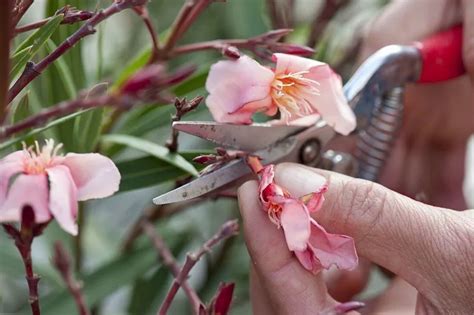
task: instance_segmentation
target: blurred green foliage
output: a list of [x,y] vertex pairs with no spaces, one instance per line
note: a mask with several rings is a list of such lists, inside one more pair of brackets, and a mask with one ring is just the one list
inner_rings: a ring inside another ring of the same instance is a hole
[[[121,193],[105,200],[87,202],[83,206],[85,217],[83,228],[84,267],[78,275],[84,282],[84,293],[88,304],[95,307],[98,314],[154,314],[172,279],[170,273],[160,265],[148,239],[141,237],[132,251],[123,254],[120,244],[129,229],[146,208],[150,207],[152,197],[172,188],[176,179],[196,174],[196,166],[188,162],[200,152],[209,152],[210,145],[184,135],[180,135],[180,152],[171,155],[163,146],[170,133],[170,124],[173,107],[166,104],[149,104],[126,111],[110,131],[111,135],[101,135],[101,128],[110,118],[112,109],[99,109],[84,111],[50,122],[45,126],[18,135],[0,145],[0,152],[4,153],[16,149],[21,141],[31,142],[42,137],[53,137],[64,144],[66,151],[83,152],[100,151],[114,158],[122,174]],[[100,89],[99,82],[107,82],[106,86],[115,87],[146,63],[150,48],[149,36],[138,16],[129,11],[113,17],[97,28],[99,33],[86,38],[58,60],[26,88],[25,94],[15,100],[13,120],[17,121],[32,113],[83,93],[94,93],[94,87]],[[202,14],[180,43],[189,43],[222,38],[245,38],[260,34],[271,29],[264,0],[229,0],[225,3],[217,2]],[[220,281],[237,282],[232,314],[250,314],[248,283],[248,257],[241,235],[216,249],[193,269],[191,283],[205,300],[210,300]],[[179,260],[183,260],[185,252],[197,247],[227,219],[239,216],[233,200],[209,200],[158,222],[157,227]],[[55,240],[67,241],[71,252],[74,242],[53,222],[43,236],[35,241],[33,254],[36,272],[42,276],[40,290],[43,313],[49,315],[76,314],[73,301],[50,262],[52,245]],[[361,25],[380,8],[384,1],[372,0],[354,0],[330,22],[319,45],[318,58],[333,64],[338,62],[352,45]],[[1,231],[0,237],[0,313],[28,314],[27,291],[20,259],[12,243]],[[59,17],[35,32],[19,36],[15,41],[12,78],[18,75],[28,60],[38,61],[69,36],[79,25],[58,25]],[[189,63],[198,65],[198,71],[189,79],[172,90],[177,96],[190,98],[196,95],[205,95],[204,84],[210,64],[220,58],[218,53],[209,51],[178,57],[169,64],[170,68]],[[36,2],[22,23],[31,22],[52,15],[67,3],[81,9],[93,10],[108,5],[109,1],[77,0],[47,0]],[[184,1],[152,0],[149,4],[150,16],[162,39]],[[302,13],[296,10],[295,31],[288,40],[304,44],[309,28],[308,12]],[[172,315],[190,312],[185,297],[179,293],[172,309]],[[195,110],[186,119],[211,119],[204,105]],[[315,1],[297,1],[304,11],[316,11]],[[349,76],[351,69],[345,69],[344,76]]]

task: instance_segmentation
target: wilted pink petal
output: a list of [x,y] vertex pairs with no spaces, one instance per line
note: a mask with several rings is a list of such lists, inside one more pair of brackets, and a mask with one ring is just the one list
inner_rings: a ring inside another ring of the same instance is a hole
[[322,186],[314,192],[309,195],[309,199],[306,203],[307,209],[308,207],[309,212],[315,212],[319,210],[322,206],[323,203],[325,199],[323,194],[327,191],[327,184],[325,184]]
[[282,227],[284,231],[286,240],[289,250],[294,251],[305,251],[310,235],[310,221],[308,212],[303,203],[296,200],[289,199],[288,201],[283,204],[282,210],[280,218]]
[[301,264],[305,269],[310,271],[315,274],[319,272],[322,268],[321,264],[315,256],[312,250],[308,247],[306,250],[302,251],[296,251],[294,252],[296,257]]
[[48,184],[46,174],[34,175],[24,175],[22,174],[15,178],[8,192],[6,199],[0,207],[0,222],[16,221],[20,221],[22,208],[26,205],[30,205],[34,209],[36,223],[42,223],[47,222],[51,217],[48,207]]
[[334,263],[339,269],[352,270],[358,265],[358,257],[355,249],[354,240],[350,237],[344,235],[332,234],[326,232],[324,228],[313,219],[311,219],[311,234],[309,240],[309,246],[312,250],[323,268],[327,269]]
[[69,168],[77,188],[77,197],[79,201],[98,198],[103,198],[111,195],[118,190],[120,181],[120,174],[114,163],[108,158],[97,153],[82,154],[68,153],[64,159],[63,164]]
[[[252,122],[250,118],[257,109],[266,111],[271,105],[271,101],[268,97],[274,76],[272,71],[262,66],[252,59],[247,56],[243,56],[235,60],[220,61],[211,67],[206,83],[206,89],[210,94],[206,100],[206,102],[215,120],[221,122],[248,123]],[[258,102],[251,105],[252,112],[247,111],[242,113],[240,111],[245,105],[254,102]]]
[[77,235],[78,229],[76,222],[77,210],[78,205],[77,202],[77,191],[72,177],[67,166],[59,165],[47,170],[50,186],[50,210],[60,226],[67,232],[73,235]]

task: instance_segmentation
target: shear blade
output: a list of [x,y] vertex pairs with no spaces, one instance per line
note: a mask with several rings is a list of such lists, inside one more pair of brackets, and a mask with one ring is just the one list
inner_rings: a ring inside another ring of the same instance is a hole
[[166,204],[188,200],[201,196],[209,192],[219,188],[251,172],[249,168],[244,160],[238,160],[233,162],[232,162],[215,171],[200,177],[187,184],[153,199],[153,202],[158,205]]
[[209,122],[195,122],[189,121],[187,122],[177,122],[173,123],[173,128],[180,131],[211,141],[219,145],[249,152],[255,152],[292,135],[304,129],[306,127],[281,125],[275,126],[267,124],[237,125]]

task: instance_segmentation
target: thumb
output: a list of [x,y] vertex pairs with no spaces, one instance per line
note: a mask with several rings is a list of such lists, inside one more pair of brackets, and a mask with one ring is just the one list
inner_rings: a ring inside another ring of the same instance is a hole
[[314,169],[296,164],[286,163],[276,166],[275,182],[284,187],[294,196],[306,195],[314,190],[311,178],[316,173],[325,176],[329,182],[329,188],[325,196],[326,200],[322,208],[315,216],[317,221],[326,227],[329,232],[345,234],[354,237],[359,254],[403,277],[423,293],[438,289],[438,293],[447,289],[444,284],[452,282],[452,279],[441,279],[445,277],[453,277],[446,271],[455,266],[465,265],[463,250],[468,250],[459,234],[470,227],[463,226],[463,220],[459,220],[460,213],[423,204],[392,191],[378,184],[363,180],[349,177],[336,173]]

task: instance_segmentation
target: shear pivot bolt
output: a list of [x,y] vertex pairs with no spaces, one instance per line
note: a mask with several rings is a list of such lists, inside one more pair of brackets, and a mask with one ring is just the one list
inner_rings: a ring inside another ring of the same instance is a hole
[[303,145],[300,152],[300,158],[302,163],[306,165],[315,165],[319,159],[320,151],[321,147],[319,141],[315,139],[311,139],[307,141],[303,144]]

